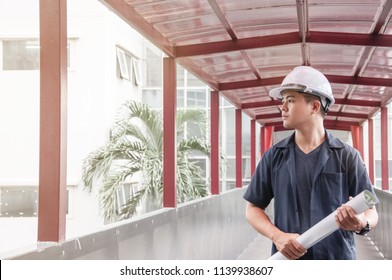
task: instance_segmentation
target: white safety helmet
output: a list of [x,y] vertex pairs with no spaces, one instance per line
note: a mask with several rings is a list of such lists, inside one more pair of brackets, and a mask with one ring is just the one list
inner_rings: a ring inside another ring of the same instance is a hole
[[284,79],[280,87],[272,89],[269,93],[270,96],[278,99],[282,99],[282,95],[283,91],[288,90],[293,90],[318,96],[320,97],[323,108],[326,113],[329,106],[334,104],[335,100],[332,94],[332,89],[329,82],[325,76],[319,71],[309,66],[298,66],[293,69]]

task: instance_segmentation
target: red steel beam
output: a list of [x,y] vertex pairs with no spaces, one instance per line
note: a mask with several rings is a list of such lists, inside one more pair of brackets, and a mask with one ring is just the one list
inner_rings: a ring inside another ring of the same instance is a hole
[[360,151],[359,136],[359,126],[351,126],[351,132],[353,144],[353,147],[359,151]]
[[[338,121],[331,120],[324,120],[324,126],[331,129],[331,128],[339,130],[351,131],[351,127],[354,126],[358,126],[360,125],[359,122]],[[264,123],[265,127],[274,126],[276,131],[287,130],[283,128],[283,125],[282,121],[278,121],[276,122]]]
[[[381,102],[377,101],[358,100],[346,99],[341,99],[337,98],[336,100],[335,98],[335,104],[340,105],[362,106],[369,107],[381,107]],[[282,102],[278,100],[272,100],[270,101],[264,101],[247,103],[243,103],[241,106],[242,109],[247,109],[258,108],[275,106],[279,106]],[[343,116],[349,113],[336,113],[336,117],[337,116]],[[335,113],[330,112],[333,114],[331,116],[335,115]]]
[[389,19],[390,13],[392,9],[392,0],[387,0],[384,4],[383,2],[382,10],[377,20],[375,25],[374,32],[376,34],[383,31],[382,29],[385,25],[385,24]]
[[[298,32],[291,32],[277,35],[270,35],[248,38],[207,43],[179,46],[174,47],[174,52],[177,57],[186,57],[228,52],[259,48],[298,43],[303,42]],[[390,47],[392,44],[392,35],[376,34],[341,33],[337,32],[311,31],[306,38],[306,43],[317,43],[328,44],[349,45],[368,46],[381,47]]]
[[368,170],[370,179],[373,185],[375,183],[374,170],[374,123],[372,118],[369,118],[368,121]]
[[388,107],[382,107],[381,110],[381,160],[382,190],[389,190],[389,183],[388,150]]
[[381,107],[381,102],[377,101],[360,100],[348,99],[342,99],[336,98],[335,100],[335,104],[342,105],[360,106],[369,107]]
[[[271,147],[272,145],[272,139],[274,131],[276,131],[276,126],[263,126],[261,127],[260,128],[260,158],[267,150],[267,149]],[[283,128],[283,127],[281,124],[280,126]]]
[[326,114],[329,116],[338,117],[350,118],[359,119],[368,119],[369,116],[366,114],[355,113],[351,113],[339,112],[330,111]]
[[359,127],[359,150],[362,156],[362,159],[364,159],[364,134],[363,127],[361,124]]
[[237,35],[236,37],[235,33],[225,15],[225,14],[220,7],[216,0],[207,0],[209,3],[215,14],[218,18],[231,38],[233,39],[231,40],[237,40]]
[[[359,85],[372,86],[379,86],[392,87],[392,79],[381,78],[361,77],[344,76],[334,75],[325,75],[330,82],[330,83],[345,84]],[[219,91],[234,90],[248,88],[268,86],[281,84],[284,77],[271,77],[273,78],[257,79],[249,80],[233,82],[219,83]]]
[[275,132],[275,127],[273,126],[265,126],[264,135],[264,152],[272,146],[273,142],[272,143],[273,136],[274,130]]
[[256,168],[256,121],[253,119],[251,119],[250,128],[250,158],[251,176],[252,176]]
[[278,106],[282,104],[282,102],[278,100],[274,99],[274,100],[267,101],[253,102],[248,103],[244,103],[241,105],[241,109],[245,109],[260,108],[265,107]]
[[297,43],[301,42],[298,32],[293,32],[289,33],[275,35],[271,35],[256,37],[233,40],[220,41],[216,42],[197,44],[181,46],[176,46],[175,48],[176,58],[204,55],[227,52],[245,50],[257,48],[261,48],[281,45]]
[[260,159],[262,156],[265,152],[264,146],[265,130],[265,126],[261,126],[260,129],[260,142],[259,146],[260,150]]
[[256,115],[255,119],[257,120],[268,119],[266,120],[270,119],[279,118],[283,115],[280,113],[272,113],[270,114],[266,114]]
[[[341,117],[349,118],[362,119],[368,119],[369,116],[366,114],[353,113],[349,113],[339,112],[329,111],[328,114],[328,116]],[[272,113],[270,114],[266,114],[258,115],[254,118],[258,120],[267,119],[281,118],[281,113]]]
[[242,188],[242,136],[242,110],[240,109],[236,109],[235,111],[235,115],[236,135],[236,188]]
[[371,34],[345,33],[330,32],[318,31],[311,31],[307,38],[307,42],[314,43],[330,44],[347,45],[367,46],[382,47],[390,47],[392,44],[392,35],[375,34]]
[[210,132],[211,146],[211,154],[210,159],[211,165],[210,169],[211,173],[210,175],[211,179],[211,194],[215,195],[220,193],[220,181],[219,162],[220,158],[219,147],[219,92],[215,91],[211,91],[210,99],[211,105],[210,116],[211,134]]
[[66,175],[67,167],[67,0],[40,0],[39,4],[40,14],[40,148],[39,171],[38,212],[38,242],[60,242],[65,240],[67,197]]
[[356,85],[375,86],[379,86],[392,87],[392,81],[391,79],[383,78],[361,77],[348,76],[332,75],[325,75],[327,79],[328,79],[330,83],[347,84]]
[[164,130],[163,137],[163,207],[169,207],[173,208],[177,206],[176,195],[176,161],[177,163],[176,154],[176,81],[176,66],[175,59],[167,57],[163,59],[163,132]]

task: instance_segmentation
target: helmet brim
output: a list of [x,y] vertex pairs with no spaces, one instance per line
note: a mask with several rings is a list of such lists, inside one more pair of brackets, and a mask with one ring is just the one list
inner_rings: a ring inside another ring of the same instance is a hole
[[269,95],[274,98],[278,99],[282,99],[283,97],[282,95],[283,91],[287,90],[291,90],[301,92],[310,93],[312,92],[305,89],[307,88],[299,85],[291,85],[289,86],[281,86],[270,90]]
[[[313,90],[300,85],[292,85],[292,84],[288,86],[281,86],[273,89],[269,91],[269,96],[280,100],[283,98],[282,93],[287,90],[291,90],[310,94],[328,99],[330,101],[330,105],[334,105],[335,101],[333,97],[323,93],[318,91]],[[331,98],[331,97],[332,97],[332,101]]]

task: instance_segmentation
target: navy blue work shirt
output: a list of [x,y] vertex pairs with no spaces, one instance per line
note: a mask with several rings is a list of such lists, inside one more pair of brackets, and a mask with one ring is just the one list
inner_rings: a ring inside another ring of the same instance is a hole
[[[320,149],[319,161],[316,167],[313,180],[310,201],[310,226],[314,225],[334,211],[342,204],[347,202],[350,196],[354,197],[365,189],[374,193],[366,168],[357,150],[334,137],[326,130],[326,144]],[[297,202],[295,163],[295,151],[294,134],[290,137],[286,138],[267,150],[260,161],[248,187],[244,195],[244,199],[258,207],[265,209],[274,198],[274,225],[283,231],[290,233],[300,233],[300,225]],[[355,241],[353,232],[339,229],[328,236],[312,247],[314,259],[356,259]],[[272,254],[278,252],[276,247],[273,243]]]

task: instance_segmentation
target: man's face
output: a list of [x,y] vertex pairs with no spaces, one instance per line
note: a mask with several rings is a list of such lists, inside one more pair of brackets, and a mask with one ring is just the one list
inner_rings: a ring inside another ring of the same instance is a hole
[[281,107],[283,126],[288,129],[298,129],[302,127],[306,128],[310,124],[309,122],[312,111],[312,102],[308,103],[305,100],[304,95],[295,91],[291,90],[286,90],[282,95],[283,98]]

